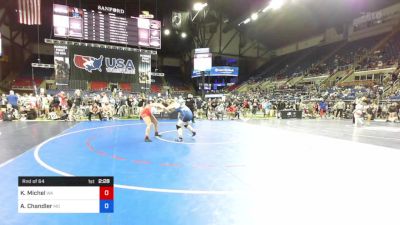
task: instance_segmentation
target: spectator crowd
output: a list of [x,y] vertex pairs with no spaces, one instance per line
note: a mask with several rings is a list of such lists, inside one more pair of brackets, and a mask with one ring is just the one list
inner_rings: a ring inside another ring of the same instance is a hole
[[[301,111],[304,118],[316,119],[314,118],[349,119],[353,118],[356,112],[369,120],[379,119],[398,123],[400,114],[399,110],[400,106],[397,102],[380,100],[381,89],[377,87],[369,88],[357,87],[352,89],[336,87],[322,92],[313,92],[305,93],[294,90],[289,90],[269,93],[258,90],[252,90],[242,94],[232,93],[215,98],[206,98],[194,97],[190,94],[186,96],[170,96],[135,94],[126,94],[122,92],[116,92],[87,93],[79,90],[69,93],[61,91],[53,95],[46,93],[42,88],[39,95],[29,94],[18,95],[12,91],[7,95],[2,93],[0,104],[0,120],[6,121],[15,120],[34,120],[39,119],[73,121],[86,119],[90,121],[94,118],[101,120],[111,120],[125,118],[137,118],[146,100],[161,103],[165,103],[174,99],[185,98],[186,104],[194,113],[196,118],[214,120],[231,120],[245,118],[264,118],[281,117],[281,112],[285,110]],[[154,112],[157,116],[160,113]]]

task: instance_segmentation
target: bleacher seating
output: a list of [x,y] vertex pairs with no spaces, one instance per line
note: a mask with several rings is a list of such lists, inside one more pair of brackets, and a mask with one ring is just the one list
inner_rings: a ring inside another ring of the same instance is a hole
[[239,86],[240,85],[234,85],[227,87],[228,92],[229,91],[233,91],[236,90]]
[[382,34],[378,35],[350,42],[349,42],[343,47],[334,55],[327,60],[327,65],[330,70],[335,70],[333,69],[344,67],[348,65],[352,64],[357,60],[363,55],[367,54],[378,42],[384,38],[386,34]]
[[163,82],[162,77],[152,77],[151,92],[152,93],[161,93],[163,85]]
[[[310,75],[318,76],[322,74],[332,74],[336,69],[347,68],[346,66],[352,65],[367,55],[375,45],[381,41],[388,34],[386,33],[366,38],[345,43],[343,41],[321,46],[313,47],[285,55],[273,58],[253,73],[249,80],[260,81],[267,77],[272,77],[276,80],[284,80],[293,76]],[[385,51],[386,57],[394,57],[398,59],[400,48],[400,34],[398,34],[393,37]],[[323,63],[321,60],[325,59],[325,57],[329,57]]]
[[[340,46],[343,42],[335,43],[319,47],[314,47],[306,49],[301,50],[296,52],[274,58],[259,69],[255,73],[258,78],[275,76],[279,79],[283,79],[290,76],[298,74],[302,74],[306,72],[309,72],[312,67],[314,67],[320,63],[322,58]],[[324,73],[328,72],[328,69],[325,65],[324,69],[318,68],[321,73]]]
[[[23,67],[21,74],[21,76],[32,76],[32,71],[35,78],[38,78],[43,80],[45,79],[49,79],[54,76],[54,69],[52,68],[42,68],[36,67],[32,68],[31,63],[38,63],[38,60],[39,56],[37,55],[32,55],[30,60],[26,61],[29,63],[22,65]],[[40,63],[45,64],[54,64],[54,56],[52,55],[40,55]]]
[[34,90],[34,86],[35,84],[38,89],[40,85],[43,81],[42,79],[36,79],[33,81],[32,82],[32,78],[28,77],[19,77],[13,82],[11,88],[14,90]]
[[[333,90],[328,90],[327,95],[340,98],[347,101],[353,101],[361,96],[376,96],[376,88],[379,87],[388,90],[382,97],[389,100],[400,101],[400,82],[396,81],[400,69],[396,69],[400,59],[400,32],[394,35],[387,33],[378,35],[363,39],[350,42],[340,42],[324,46],[310,48],[308,52],[304,50],[284,56],[274,58],[261,67],[262,70],[257,71],[249,79],[238,86],[227,90],[236,93],[246,94],[247,92],[254,93],[264,92],[269,94],[271,98],[278,99],[292,100],[296,99],[297,93],[303,92],[302,97],[306,100],[310,95],[319,98],[325,98],[326,96],[321,95],[321,91],[328,87],[335,85]],[[375,74],[380,74],[386,78],[392,74],[391,82],[387,81],[386,85],[392,85],[389,87],[381,87],[386,84],[377,76],[373,78],[356,79],[355,75],[366,74],[370,71]],[[320,82],[328,81],[330,85],[322,84],[318,85],[315,80],[308,83],[309,79],[320,78]],[[388,35],[392,35],[385,45],[382,41],[387,39]],[[340,69],[333,77],[333,69]],[[345,70],[352,67],[355,70]],[[374,89],[375,94],[370,91]],[[286,97],[285,93],[289,93]],[[307,77],[311,74],[312,77]]]
[[388,42],[385,46],[382,53],[382,60],[387,61],[395,60],[400,58],[400,32],[399,32],[393,36]]
[[122,91],[126,91],[128,92],[132,91],[132,87],[130,83],[119,83],[119,86]]
[[107,82],[97,81],[92,81],[91,84],[91,90],[94,91],[102,91],[107,89]]
[[190,90],[190,86],[183,81],[181,72],[179,67],[164,66],[162,70],[165,74],[165,78],[167,82],[174,92],[189,92]]
[[151,92],[154,93],[160,93],[161,91],[161,87],[157,84],[152,84],[151,87]]
[[278,74],[286,74],[287,71],[293,69],[291,68],[296,68],[298,62],[303,58],[310,54],[314,49],[315,48],[310,48],[302,50],[275,58],[268,62],[263,66],[255,72],[255,74],[261,77],[267,77],[274,76]]
[[314,48],[314,49],[309,55],[299,62],[297,66],[290,69],[287,73],[289,76],[294,74],[303,73],[310,75],[314,74],[317,75],[322,74],[326,74],[330,72],[328,68],[325,63],[321,61],[323,58],[332,52],[343,44],[343,42],[338,42],[330,44],[319,47]]

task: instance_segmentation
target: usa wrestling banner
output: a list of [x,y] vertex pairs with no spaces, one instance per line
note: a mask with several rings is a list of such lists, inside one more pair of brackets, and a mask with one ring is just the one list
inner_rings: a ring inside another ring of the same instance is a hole
[[127,82],[138,85],[141,72],[147,72],[149,67],[151,71],[151,55],[149,60],[142,60],[142,53],[130,51],[126,51],[111,49],[76,46],[70,46],[69,50],[71,69],[71,80],[103,81],[110,82]]

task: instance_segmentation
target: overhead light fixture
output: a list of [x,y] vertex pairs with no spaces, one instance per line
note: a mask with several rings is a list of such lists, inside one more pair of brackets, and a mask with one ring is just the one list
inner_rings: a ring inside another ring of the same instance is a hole
[[271,9],[272,10],[277,10],[279,9],[284,5],[285,1],[286,0],[271,0],[267,7],[262,10],[262,12],[265,12]]
[[183,33],[182,31],[181,36],[184,40],[187,36],[188,35],[184,32]]
[[246,24],[250,22],[251,20],[252,19],[248,18],[242,22],[245,24]]
[[209,5],[206,3],[205,3],[198,2],[193,5],[193,10],[196,11],[200,11],[202,10],[207,6]]
[[164,35],[169,36],[170,34],[170,30],[169,29],[165,29],[164,31]]
[[254,21],[258,19],[258,13],[254,13],[251,15],[251,19]]

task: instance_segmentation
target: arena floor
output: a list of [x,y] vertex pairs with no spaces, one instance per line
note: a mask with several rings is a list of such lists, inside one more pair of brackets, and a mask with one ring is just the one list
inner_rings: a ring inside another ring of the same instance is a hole
[[[143,143],[144,124],[140,121],[86,122],[72,124],[59,122],[58,130],[63,132],[57,135],[57,131],[48,129],[49,123],[38,124],[25,122],[0,123],[1,155],[5,146],[17,146],[13,143],[29,142],[32,148],[10,160],[5,156],[0,166],[1,188],[0,225],[33,224],[91,224],[204,225],[309,224],[352,224],[400,224],[400,125],[375,122],[360,128],[353,127],[351,121],[313,120],[287,120],[209,121],[198,121],[194,126],[198,133],[196,137],[185,136],[184,143],[175,143],[175,121],[161,121],[160,130],[164,137],[158,139],[154,138],[152,143]],[[114,176],[115,188],[114,214],[17,214],[17,176],[66,176]],[[1,138],[7,133],[19,128],[19,126],[26,126],[19,131],[28,133],[34,129],[44,130],[52,134],[44,141],[34,135],[11,138]]]

